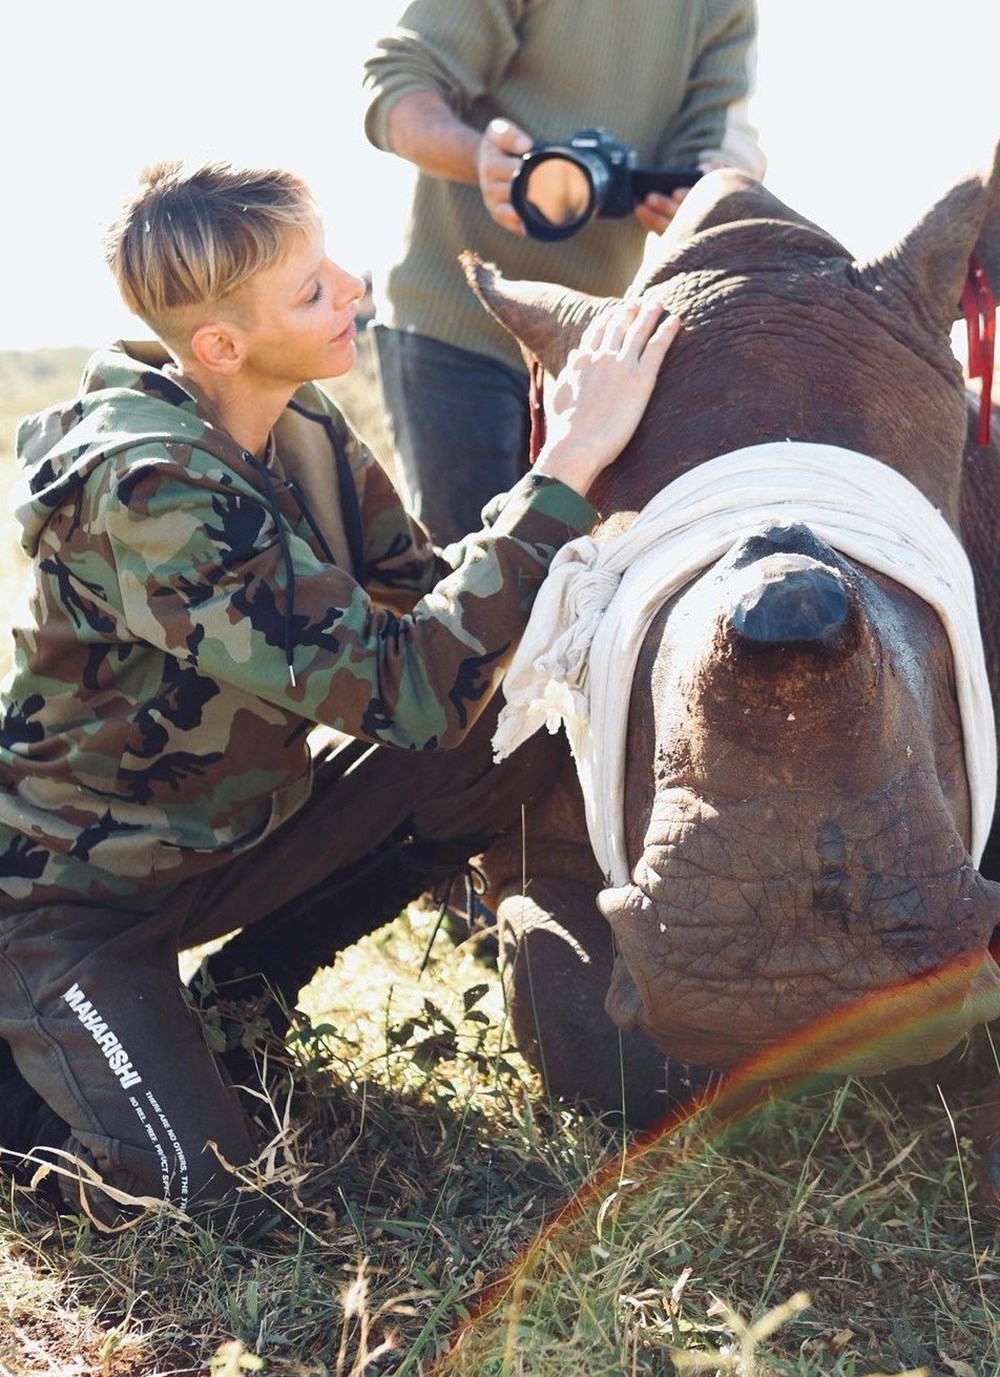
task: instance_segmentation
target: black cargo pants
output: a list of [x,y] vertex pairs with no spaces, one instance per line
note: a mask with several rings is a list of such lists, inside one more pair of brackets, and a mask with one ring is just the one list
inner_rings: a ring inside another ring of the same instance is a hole
[[[402,885],[390,861],[414,841],[465,855],[518,822],[521,804],[544,789],[553,772],[545,749],[491,767],[487,721],[455,752],[402,752],[341,740],[316,757],[313,796],[300,812],[265,841],[211,873],[126,907],[71,903],[20,911],[0,905],[0,1037],[8,1043],[20,1074],[69,1127],[65,1150],[93,1166],[106,1184],[133,1197],[148,1197],[244,1230],[254,1228],[270,1208],[256,1191],[240,1191],[227,1163],[241,1168],[257,1153],[251,1129],[233,1086],[208,1046],[179,979],[177,953],[212,939],[262,921],[264,958],[272,950],[283,970],[296,969],[304,982],[341,947],[388,918],[426,886],[420,864],[408,865]],[[116,1201],[97,1187],[86,1189],[87,1207],[101,1220],[118,1218]],[[395,886],[390,913],[379,893],[383,872]],[[60,1180],[63,1197],[78,1202],[76,1185]]]

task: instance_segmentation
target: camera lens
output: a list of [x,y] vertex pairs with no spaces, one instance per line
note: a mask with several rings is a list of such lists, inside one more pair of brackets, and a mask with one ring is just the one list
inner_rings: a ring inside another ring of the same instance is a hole
[[556,241],[569,237],[585,225],[600,208],[608,186],[608,170],[604,159],[588,151],[551,145],[525,156],[511,185],[511,201],[530,236],[540,240]]

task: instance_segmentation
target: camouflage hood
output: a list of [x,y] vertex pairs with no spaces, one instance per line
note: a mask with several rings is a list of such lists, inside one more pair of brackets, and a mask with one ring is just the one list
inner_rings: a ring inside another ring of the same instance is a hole
[[31,557],[37,552],[40,535],[53,512],[75,496],[96,468],[121,451],[152,445],[195,445],[214,453],[238,469],[245,469],[239,446],[200,417],[195,398],[162,370],[170,358],[158,343],[119,343],[92,357],[85,369],[77,398],[23,419],[17,433],[17,452],[22,471],[11,496],[12,512],[22,529],[21,544]]

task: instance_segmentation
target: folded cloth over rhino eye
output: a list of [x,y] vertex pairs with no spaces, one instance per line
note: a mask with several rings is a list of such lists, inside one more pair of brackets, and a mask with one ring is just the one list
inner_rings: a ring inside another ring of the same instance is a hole
[[502,686],[506,699],[494,738],[494,757],[501,760],[544,724],[552,732],[565,725],[584,794],[593,853],[611,885],[625,885],[630,877],[624,837],[623,790],[629,694],[639,650],[655,614],[666,600],[719,559],[758,522],[803,523],[836,551],[908,587],[936,611],[947,631],[953,656],[972,813],[972,858],[978,865],[992,824],[996,794],[997,752],[992,703],[978,619],[973,573],[964,549],[943,516],[909,480],[877,459],[835,446],[789,441],[748,447],[705,462],[667,485],[640,513],[627,531],[599,546],[589,536],[570,542],[555,557]]

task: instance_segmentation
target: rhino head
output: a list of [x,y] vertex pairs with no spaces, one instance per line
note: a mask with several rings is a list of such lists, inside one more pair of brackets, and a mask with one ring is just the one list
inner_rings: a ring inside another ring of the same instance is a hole
[[[630,693],[623,798],[628,878],[594,896],[614,935],[617,952],[605,1007],[622,1030],[642,1029],[667,1055],[718,1070],[761,1056],[818,1026],[828,1030],[817,1063],[864,1073],[935,1059],[973,1026],[1000,1016],[1000,902],[994,840],[977,868],[968,769],[952,647],[937,611],[897,581],[834,548],[809,525],[778,516],[750,524],[718,559],[663,604],[644,639]],[[1000,155],[991,170],[953,188],[892,252],[865,264],[746,175],[730,169],[709,174],[693,191],[628,296],[654,295],[685,322],[634,439],[591,496],[602,515],[596,542],[615,538],[665,485],[721,454],[789,439],[853,450],[886,464],[923,494],[965,545],[977,582],[984,650],[995,707],[1000,691],[1000,630],[989,596],[1000,573],[1000,548],[989,513],[1000,514],[1000,454],[966,448],[969,399],[949,341],[971,254],[1000,283]],[[546,284],[506,282],[493,268],[467,256],[466,273],[484,304],[548,373],[557,372],[589,320],[616,303]]]

